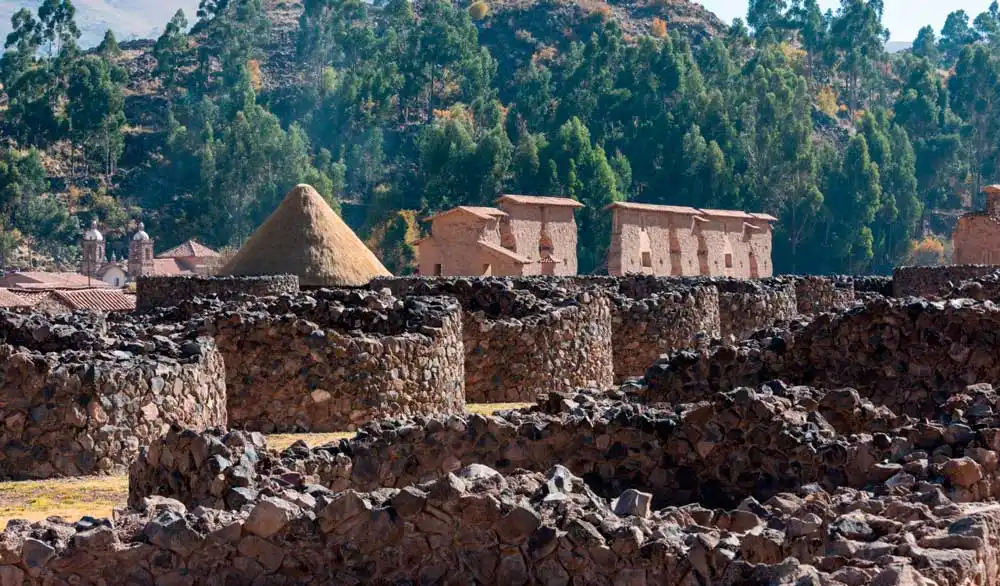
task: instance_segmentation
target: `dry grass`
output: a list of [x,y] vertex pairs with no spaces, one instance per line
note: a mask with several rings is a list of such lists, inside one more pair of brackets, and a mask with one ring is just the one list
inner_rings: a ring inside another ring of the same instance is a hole
[[[113,509],[125,507],[127,501],[128,479],[124,476],[88,477],[36,481],[0,482],[0,529],[6,526],[8,521],[15,518],[36,521],[52,516],[60,516],[69,521],[74,521],[84,516],[110,517]],[[337,433],[289,434],[270,435],[267,439],[269,448],[281,451],[301,439],[313,447],[352,437],[354,432]],[[530,407],[531,403],[506,403],[502,404],[471,404],[466,407],[469,412],[484,415],[491,415],[498,411],[516,408]]]
[[0,483],[0,528],[4,527],[10,519],[18,518],[36,521],[52,516],[61,516],[68,520],[76,520],[84,516],[110,517],[113,509],[124,507],[126,503],[128,482],[127,476],[108,476],[34,481],[8,482]]
[[337,433],[319,433],[297,434],[276,434],[267,436],[267,442],[268,448],[279,451],[285,450],[298,440],[303,440],[311,447],[315,447],[355,436],[353,432],[339,432]]

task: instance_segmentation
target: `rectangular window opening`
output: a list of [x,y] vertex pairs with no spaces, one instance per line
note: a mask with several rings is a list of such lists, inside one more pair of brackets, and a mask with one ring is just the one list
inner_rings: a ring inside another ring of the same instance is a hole
[[443,271],[443,269],[442,264],[435,264],[434,267],[434,275],[437,276],[441,276]]
[[651,251],[643,251],[642,254],[642,266],[648,268],[652,267]]

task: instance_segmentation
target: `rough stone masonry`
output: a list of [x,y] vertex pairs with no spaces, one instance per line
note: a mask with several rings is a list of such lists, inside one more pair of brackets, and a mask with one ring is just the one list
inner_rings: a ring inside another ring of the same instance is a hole
[[117,331],[107,338],[94,325],[104,321],[84,315],[49,319],[36,315],[23,316],[0,311],[0,333],[8,342],[29,343],[35,348],[0,342],[0,442],[0,478],[22,479],[118,472],[123,471],[138,453],[140,446],[150,444],[174,423],[198,429],[226,425],[225,392],[222,360],[212,341],[191,336],[153,336],[145,340],[129,339],[127,331]]

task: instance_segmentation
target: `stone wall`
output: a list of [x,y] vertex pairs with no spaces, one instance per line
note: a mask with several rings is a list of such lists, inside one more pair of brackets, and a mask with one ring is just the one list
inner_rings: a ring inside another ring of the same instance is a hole
[[198,298],[216,297],[222,299],[231,299],[243,296],[275,296],[297,292],[299,288],[298,278],[293,275],[274,276],[230,277],[183,276],[147,276],[139,277],[136,282],[137,310],[147,310],[172,306],[183,300]]
[[676,291],[660,293],[637,299],[618,294],[612,294],[612,349],[616,379],[621,380],[627,377],[642,376],[647,368],[663,354],[684,348],[695,347],[721,335],[719,317],[719,295],[715,287],[696,286],[692,287],[678,287]]
[[[1000,511],[982,502],[1000,496],[1000,432],[992,408],[1000,398],[988,384],[968,387],[938,408],[931,419],[916,421],[866,400],[850,388],[830,391],[772,383],[759,389],[739,389],[702,402],[663,409],[619,397],[552,395],[532,412],[396,422],[368,427],[353,440],[312,450],[299,443],[276,458],[264,450],[261,437],[237,432],[197,434],[174,431],[132,468],[130,501],[137,511],[120,517],[121,531],[100,529],[105,547],[96,547],[95,521],[78,526],[13,523],[0,538],[10,554],[1,570],[20,580],[27,572],[50,580],[72,572],[85,582],[126,583],[126,577],[101,567],[130,567],[133,581],[166,581],[181,563],[190,580],[220,579],[306,583],[428,581],[439,575],[492,584],[627,580],[672,585],[928,584],[997,584],[1000,543],[992,533],[1000,523]],[[650,484],[651,492],[621,486]]]
[[463,342],[465,357],[465,393],[467,402],[492,403],[533,401],[538,394],[551,391],[566,391],[581,387],[607,388],[613,385],[614,364],[612,354],[611,302],[603,291],[589,287],[567,289],[551,286],[559,280],[529,279],[522,282],[541,284],[539,289],[517,288],[514,280],[497,278],[489,279],[461,278],[452,279],[389,278],[374,280],[369,286],[376,289],[386,288],[398,296],[423,295],[455,297],[462,306]]
[[948,291],[946,297],[950,299],[967,298],[975,299],[981,301],[990,300],[996,302],[1000,301],[1000,272],[994,272],[989,274],[965,280],[957,284]]
[[225,393],[222,359],[210,339],[176,341],[165,338],[140,355],[124,349],[125,345],[106,352],[64,350],[59,353],[42,354],[26,348],[0,344],[0,464],[0,478],[24,479],[120,472],[137,456],[140,446],[152,442],[173,423],[198,429],[226,424]]
[[854,283],[850,281],[840,280],[824,277],[807,276],[803,277],[787,277],[782,280],[791,280],[795,286],[797,310],[800,315],[813,315],[821,313],[842,311],[851,307],[855,301]]
[[691,401],[741,386],[752,386],[774,379],[829,388],[852,386],[877,403],[909,415],[920,415],[932,412],[951,395],[976,382],[1000,383],[1000,360],[995,351],[1000,329],[1000,309],[996,305],[965,300],[938,301],[882,299],[838,315],[823,315],[808,324],[793,324],[792,329],[759,332],[754,338],[734,346],[721,344],[696,351],[679,351],[652,366],[644,378],[651,398],[668,402]]
[[948,266],[919,266],[899,267],[894,270],[893,279],[893,296],[900,298],[911,296],[918,296],[922,297],[943,295],[954,286],[967,279],[984,276],[996,271],[998,267],[991,265],[950,265]]
[[232,426],[268,432],[312,431],[317,432],[352,430],[373,419],[435,413],[451,413],[464,411],[464,371],[460,309],[452,299],[411,297],[404,300],[363,292],[320,290],[310,294],[233,304],[211,313],[203,333],[214,337],[225,360],[229,418]]
[[757,331],[794,318],[798,312],[796,296],[796,288],[794,284],[776,279],[768,279],[753,281],[733,279],[717,279],[712,281],[719,291],[719,309],[721,334],[725,340],[731,336],[738,340],[743,339]]

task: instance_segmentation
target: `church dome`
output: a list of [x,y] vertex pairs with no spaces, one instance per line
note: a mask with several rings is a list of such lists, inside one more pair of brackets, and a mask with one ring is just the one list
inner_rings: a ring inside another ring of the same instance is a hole
[[149,235],[145,232],[144,227],[144,223],[140,222],[138,226],[138,231],[134,234],[133,239],[135,241],[146,241],[150,240]]
[[86,231],[83,237],[84,241],[97,241],[99,242],[104,240],[102,233],[98,229],[97,224],[97,220],[93,218],[90,229]]

